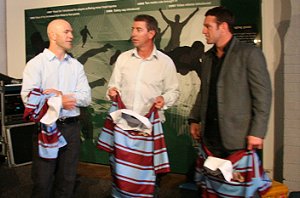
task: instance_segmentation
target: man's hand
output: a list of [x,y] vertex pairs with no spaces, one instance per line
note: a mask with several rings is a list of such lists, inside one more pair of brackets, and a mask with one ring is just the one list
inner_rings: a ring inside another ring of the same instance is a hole
[[258,149],[262,149],[263,147],[263,139],[258,137],[252,136],[247,136],[248,142],[247,149],[249,150]]
[[69,110],[74,109],[76,106],[76,98],[71,94],[66,94],[68,95],[63,95],[62,98],[62,105],[64,109]]
[[43,94],[49,94],[53,93],[57,95],[55,96],[62,96],[63,95],[62,92],[55,89],[47,89],[43,91]]
[[201,126],[199,123],[191,123],[190,126],[190,131],[191,135],[194,140],[198,141],[200,140]]
[[113,87],[109,89],[108,91],[108,95],[112,101],[113,100],[114,100],[118,93],[118,91],[116,87]]
[[155,103],[155,107],[158,109],[159,109],[163,108],[164,104],[165,104],[163,96],[158,96],[157,98],[156,96],[154,103]]
[[62,92],[55,89],[47,89],[43,91],[43,94],[49,94],[53,93],[57,96],[61,96],[62,98],[62,105],[64,109],[69,110],[74,109],[76,106],[76,98],[72,95],[74,94],[71,94],[63,95]]

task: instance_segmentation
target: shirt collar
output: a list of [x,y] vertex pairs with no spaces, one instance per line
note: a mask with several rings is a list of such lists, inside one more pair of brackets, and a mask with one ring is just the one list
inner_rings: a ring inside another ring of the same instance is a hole
[[[45,48],[43,52],[45,53],[47,58],[48,58],[49,61],[51,61],[57,58],[55,54],[51,51],[49,49]],[[68,61],[71,56],[69,54],[65,53],[64,58],[64,60]]]
[[[231,45],[233,38],[233,36],[225,46],[224,49],[224,54],[226,54],[228,50]],[[214,45],[212,49],[212,51],[215,55],[217,52],[216,45]]]
[[[156,48],[155,45],[154,46],[153,50],[148,58],[145,59],[147,60],[151,60],[155,58],[156,59],[158,59],[158,53]],[[132,54],[132,56],[134,56],[138,58],[142,58],[138,55],[137,48],[134,48]]]

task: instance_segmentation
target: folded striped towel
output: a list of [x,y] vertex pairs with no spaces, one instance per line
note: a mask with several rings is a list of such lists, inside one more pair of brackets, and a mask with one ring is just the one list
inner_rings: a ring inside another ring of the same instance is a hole
[[67,144],[66,140],[61,134],[57,127],[56,122],[59,116],[59,111],[61,107],[61,97],[57,97],[53,94],[42,94],[42,90],[38,89],[34,89],[29,93],[28,97],[28,101],[25,105],[25,111],[24,109],[23,119],[26,121],[31,121],[36,123],[41,122],[41,131],[38,135],[38,144],[39,156],[46,159],[53,159],[57,158],[58,153],[59,149]]

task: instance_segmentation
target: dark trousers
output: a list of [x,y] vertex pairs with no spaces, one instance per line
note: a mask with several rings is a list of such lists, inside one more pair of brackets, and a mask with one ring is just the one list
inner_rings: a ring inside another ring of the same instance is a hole
[[223,144],[220,132],[218,121],[217,119],[207,119],[206,126],[205,124],[204,140],[203,140],[205,145],[208,149],[215,157],[224,158],[228,157],[230,155],[231,151],[227,150],[223,145]]
[[80,147],[80,126],[78,121],[70,123],[57,123],[57,126],[63,136],[67,140],[67,145],[59,149],[59,151],[57,159],[44,159],[39,157],[38,152],[38,141],[37,134],[34,135],[33,145],[33,155],[32,174],[33,186],[32,197],[46,198],[59,197],[59,198],[66,197],[72,197],[74,189],[76,177],[77,167],[79,159]]

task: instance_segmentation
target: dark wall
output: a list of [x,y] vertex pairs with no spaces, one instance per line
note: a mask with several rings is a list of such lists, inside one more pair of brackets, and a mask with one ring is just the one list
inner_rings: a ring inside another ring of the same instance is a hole
[[[261,36],[262,31],[261,24],[261,0],[221,0],[221,5],[231,10],[234,14],[236,18],[236,23],[235,36],[241,40],[254,45],[261,47]],[[254,42],[257,38],[259,42]]]
[[258,27],[260,27],[261,21],[261,0],[221,0],[221,5],[233,11],[236,17],[236,21],[237,25],[252,24],[257,24]]

